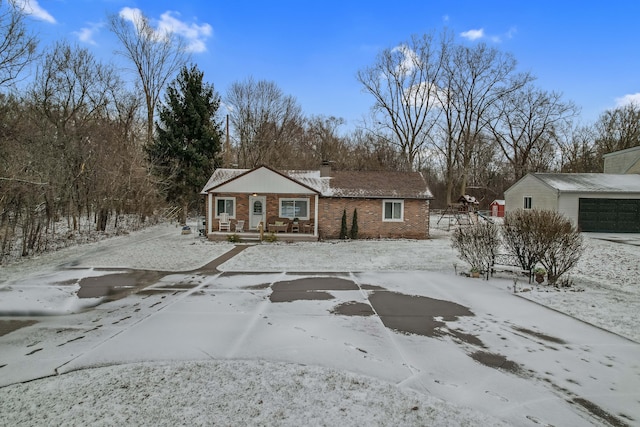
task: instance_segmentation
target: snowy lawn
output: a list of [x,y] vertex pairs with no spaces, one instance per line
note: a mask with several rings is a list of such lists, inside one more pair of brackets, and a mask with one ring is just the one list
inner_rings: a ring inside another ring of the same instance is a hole
[[[431,241],[406,240],[261,244],[249,247],[219,267],[223,274],[199,273],[196,269],[234,248],[229,243],[211,243],[192,235],[182,235],[175,226],[162,225],[89,245],[70,248],[0,269],[0,322],[25,326],[0,337],[0,420],[10,425],[87,424],[353,425],[583,425],[588,423],[620,425],[640,423],[640,345],[589,325],[593,324],[639,342],[638,236],[585,235],[586,252],[572,276],[577,292],[530,286],[521,278],[514,295],[512,278],[505,274],[487,281],[454,275],[466,268],[450,247],[448,233],[434,228]],[[127,269],[161,270],[167,273],[149,287],[119,300],[104,303],[100,298],[78,299],[77,294],[82,278],[126,274]],[[424,321],[435,324],[435,335],[406,333],[389,326],[383,297],[407,298],[407,311],[414,304],[446,302],[469,310],[470,314],[424,314]],[[350,285],[294,294],[292,302],[273,302],[278,286],[312,277]],[[357,315],[342,315],[340,309],[363,308]]]

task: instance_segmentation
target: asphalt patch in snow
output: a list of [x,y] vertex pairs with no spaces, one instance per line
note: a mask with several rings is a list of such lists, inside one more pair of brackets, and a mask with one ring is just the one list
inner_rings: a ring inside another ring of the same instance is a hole
[[561,344],[563,345],[568,343],[561,339],[525,328],[521,327],[515,327],[514,325],[513,329],[519,332],[527,334],[543,340],[549,342],[557,344]]
[[368,304],[360,302],[353,301],[349,301],[338,305],[334,307],[331,311],[331,313],[339,315],[350,316],[371,316],[375,314],[372,307]]
[[587,399],[576,397],[569,402],[574,403],[579,405],[585,409],[594,416],[599,419],[605,422],[609,425],[617,427],[625,427],[630,425],[604,410],[600,407]]
[[105,298],[105,301],[110,301],[117,300],[157,282],[160,278],[169,274],[168,272],[164,272],[143,270],[137,270],[124,273],[117,273],[91,277],[85,277],[79,281],[80,288],[77,294],[78,298]]
[[471,358],[484,365],[488,367],[494,368],[502,370],[518,375],[523,376],[523,372],[521,366],[515,362],[508,360],[505,356],[498,354],[482,351],[477,351],[469,355]]
[[312,277],[286,281],[275,282],[271,287],[272,291],[270,297],[270,301],[275,303],[299,301],[302,300],[327,300],[335,298],[327,291],[332,290],[336,291],[357,290],[359,289],[353,281],[334,277]]
[[34,320],[0,320],[0,336],[8,334],[24,327],[30,326],[38,322]]
[[[433,337],[440,337],[451,334],[446,329],[446,321],[455,321],[462,316],[475,316],[468,308],[453,302],[421,296],[409,295],[387,291],[375,291],[369,296],[369,300],[385,326],[391,329],[405,333]],[[464,335],[458,334],[461,339]]]

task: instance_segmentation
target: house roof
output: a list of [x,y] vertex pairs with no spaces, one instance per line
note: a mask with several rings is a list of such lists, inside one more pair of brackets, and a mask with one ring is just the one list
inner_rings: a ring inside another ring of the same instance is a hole
[[372,171],[333,171],[329,183],[329,191],[324,195],[336,197],[347,197],[358,198],[362,197],[377,198],[399,198],[422,199],[432,199],[433,197],[422,174],[418,172]]
[[505,200],[501,199],[496,199],[492,201],[491,204],[504,205],[505,205]]
[[635,146],[637,147],[632,147],[625,149],[609,153],[604,154],[603,157],[604,158],[615,156],[622,154],[626,154],[637,151],[640,151],[640,146]]
[[566,192],[623,192],[640,193],[640,175],[636,174],[630,174],[626,175],[618,174],[588,173],[535,173],[530,174],[547,185],[559,191]]
[[[285,170],[273,172],[281,174],[302,185],[316,191],[321,195],[326,197],[369,198],[399,198],[432,199],[433,197],[422,174],[418,172],[370,171],[333,171],[330,177],[322,177],[319,170]],[[233,180],[245,174],[248,174],[257,169],[216,169],[203,189],[203,194],[225,183]],[[253,191],[251,188],[246,191]]]
[[458,199],[457,201],[461,203],[464,203],[478,205],[479,203],[475,197],[474,196],[466,195],[461,195]]

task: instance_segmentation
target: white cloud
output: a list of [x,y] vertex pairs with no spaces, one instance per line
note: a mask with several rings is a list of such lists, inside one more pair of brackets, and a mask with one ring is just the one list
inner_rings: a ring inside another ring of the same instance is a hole
[[189,51],[198,53],[206,51],[206,46],[205,41],[212,33],[212,27],[208,24],[199,25],[195,23],[187,23],[178,19],[172,12],[168,11],[161,15],[161,19],[158,25],[158,31],[170,33],[175,33],[181,36],[187,40]]
[[[211,26],[207,24],[198,25],[197,23],[189,23],[179,19],[179,13],[168,11],[163,13],[157,23],[155,30],[156,36],[161,38],[171,34],[176,34],[182,37],[187,43],[187,50],[193,52],[197,53],[206,51],[206,39],[211,36],[213,31]],[[136,25],[140,23],[143,16],[141,9],[125,7],[120,12],[120,16]]]
[[622,107],[631,104],[640,105],[640,93],[637,93],[633,94],[628,94],[616,99],[616,107]]
[[502,35],[493,35],[485,33],[484,28],[474,29],[460,33],[461,37],[465,38],[471,41],[482,39],[487,39],[494,43],[502,43],[503,38],[510,39],[514,37],[517,32],[516,27],[511,27],[507,32]]
[[461,33],[461,36],[470,40],[476,40],[484,37],[485,36],[483,27],[480,29],[475,29],[464,32]]
[[55,18],[48,12],[39,5],[37,0],[13,0],[14,7],[22,11],[25,15],[30,15],[38,19],[51,23],[56,23]]
[[97,44],[94,39],[94,37],[99,31],[103,24],[97,23],[90,23],[87,27],[83,27],[78,31],[72,33],[76,35],[81,42],[93,45]]
[[119,12],[119,16],[124,19],[133,23],[136,24],[140,22],[142,17],[142,13],[140,9],[134,8],[125,7]]
[[406,45],[401,45],[392,49],[392,52],[400,52],[403,56],[404,59],[402,61],[398,66],[396,71],[403,74],[411,72],[420,63],[419,59],[414,51]]

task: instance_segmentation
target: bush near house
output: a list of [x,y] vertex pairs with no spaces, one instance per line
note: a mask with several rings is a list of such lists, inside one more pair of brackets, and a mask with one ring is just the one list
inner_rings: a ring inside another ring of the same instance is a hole
[[517,257],[524,270],[532,271],[537,264],[541,264],[548,272],[547,280],[549,284],[557,285],[559,278],[576,265],[583,251],[583,239],[581,234],[568,218],[555,211],[547,210],[520,210],[506,213],[502,233],[504,245],[509,253]]
[[352,220],[352,223],[350,231],[350,237],[353,241],[354,240],[358,238],[358,226],[357,209],[354,209]]
[[343,239],[347,239],[348,236],[347,219],[346,209],[345,209],[342,216],[340,233],[339,238],[345,240]]
[[509,254],[517,257],[524,271],[533,271],[539,263],[546,269],[548,284],[557,285],[561,277],[576,265],[583,251],[583,239],[581,234],[568,218],[553,210],[533,210],[518,210],[506,214],[500,238],[497,226],[491,223],[481,223],[456,229],[452,235],[452,246],[458,251],[460,258],[468,262],[473,269],[486,272],[490,269],[495,255],[499,247],[503,246]]
[[468,262],[473,270],[480,272],[489,272],[494,258],[500,245],[500,238],[498,228],[495,224],[487,222],[474,224],[468,227],[461,227],[455,230],[452,235],[452,247],[457,250],[461,258]]

